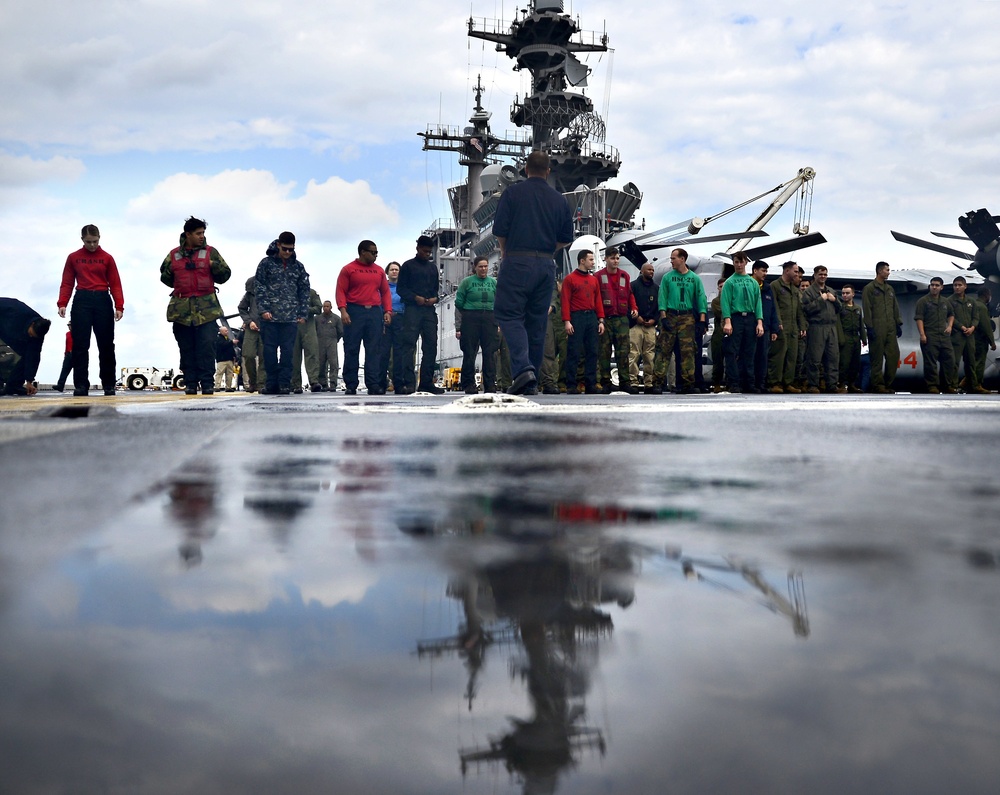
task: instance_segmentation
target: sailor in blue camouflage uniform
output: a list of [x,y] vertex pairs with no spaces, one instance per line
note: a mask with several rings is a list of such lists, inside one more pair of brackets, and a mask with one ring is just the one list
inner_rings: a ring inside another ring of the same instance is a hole
[[290,394],[291,387],[293,351],[299,324],[305,324],[309,311],[310,282],[306,270],[295,254],[295,235],[286,231],[268,246],[266,257],[258,264],[255,285],[256,299],[263,323],[262,333],[267,380],[262,394]]

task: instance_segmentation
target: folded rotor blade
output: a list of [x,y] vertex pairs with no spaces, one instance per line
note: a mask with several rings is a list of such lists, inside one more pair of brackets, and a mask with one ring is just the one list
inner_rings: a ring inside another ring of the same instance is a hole
[[768,233],[762,230],[736,233],[731,234],[701,237],[701,236],[694,237],[676,238],[657,242],[638,245],[639,250],[648,250],[661,248],[672,246],[694,245],[700,243],[727,241],[749,238],[768,236]]
[[826,243],[825,237],[820,232],[810,233],[810,234],[744,250],[744,252],[751,261],[755,261],[766,258],[778,256],[794,251]]
[[686,229],[693,220],[693,218],[686,221],[679,222],[673,225],[641,235],[632,240],[637,241],[645,240],[667,233],[675,231],[682,228]]
[[971,239],[968,236],[964,235],[957,235],[945,233],[935,232],[932,231],[931,234],[937,237],[945,238],[968,241]]
[[923,240],[907,235],[893,231],[891,231],[892,236],[898,241],[937,252],[967,260],[974,260],[974,256],[957,250]]

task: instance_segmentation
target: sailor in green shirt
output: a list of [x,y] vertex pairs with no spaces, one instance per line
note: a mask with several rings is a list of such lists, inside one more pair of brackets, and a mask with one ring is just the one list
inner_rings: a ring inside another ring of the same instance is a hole
[[657,343],[657,355],[654,367],[654,385],[663,388],[668,364],[676,342],[680,347],[681,377],[680,393],[689,393],[694,390],[696,353],[695,334],[695,321],[706,324],[707,301],[703,285],[699,277],[687,268],[687,253],[684,249],[676,248],[669,254],[672,270],[663,276],[660,285],[658,303],[660,314],[661,331]]
[[762,304],[759,285],[754,278],[746,273],[747,257],[743,252],[736,252],[733,256],[734,274],[727,279],[722,288],[720,299],[723,322],[723,333],[730,338],[726,358],[726,369],[729,392],[758,392],[755,382],[754,365],[756,349],[756,338],[763,335]]
[[484,392],[496,392],[495,352],[499,346],[498,329],[494,314],[494,305],[497,283],[494,277],[488,276],[489,262],[484,256],[475,261],[473,274],[467,277],[460,283],[455,299],[456,315],[456,336],[460,342],[463,353],[461,383],[466,394],[476,394],[478,390],[475,380],[477,354],[482,350],[482,383]]

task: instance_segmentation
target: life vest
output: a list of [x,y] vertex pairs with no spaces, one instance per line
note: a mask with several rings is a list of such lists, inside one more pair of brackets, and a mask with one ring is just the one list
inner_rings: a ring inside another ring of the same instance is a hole
[[629,299],[630,288],[627,280],[621,272],[616,273],[616,284],[611,284],[607,272],[603,272],[599,276],[601,294],[606,316],[620,316],[629,314]]
[[[171,267],[174,277],[174,287],[173,296],[179,298],[187,298],[207,295],[215,292],[215,284],[211,272],[211,246],[199,250],[192,256],[187,255],[181,246],[170,251]],[[194,263],[194,268],[189,267],[189,263]]]

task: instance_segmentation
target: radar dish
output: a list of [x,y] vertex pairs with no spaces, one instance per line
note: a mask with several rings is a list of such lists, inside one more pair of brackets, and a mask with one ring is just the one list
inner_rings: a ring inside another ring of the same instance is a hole
[[602,118],[596,113],[589,112],[579,114],[572,120],[567,128],[569,134],[581,140],[588,140],[599,143],[604,143],[606,136],[606,125]]

